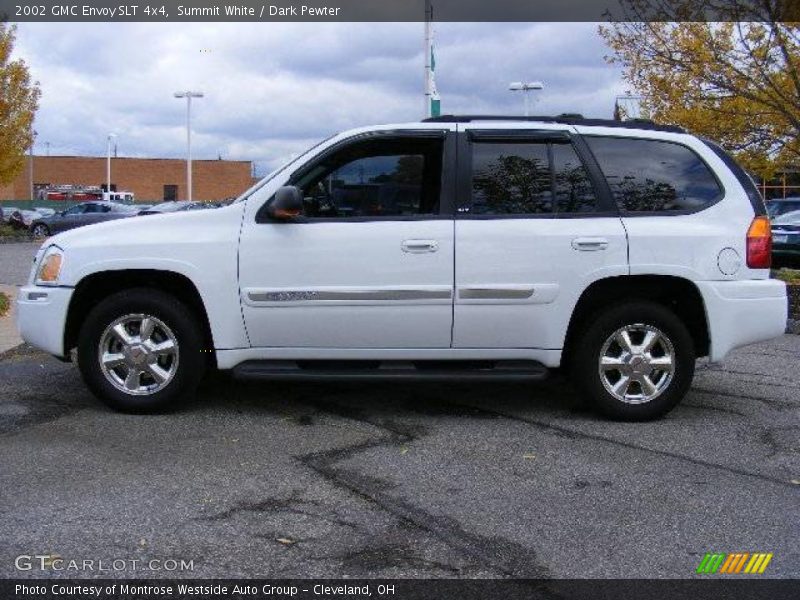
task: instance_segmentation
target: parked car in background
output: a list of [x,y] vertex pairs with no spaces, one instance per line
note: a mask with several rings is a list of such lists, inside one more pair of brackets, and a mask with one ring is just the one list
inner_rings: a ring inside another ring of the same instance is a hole
[[166,201],[138,211],[138,215],[150,215],[184,211],[199,210],[211,208],[217,208],[217,206],[210,203],[195,201]]
[[9,215],[7,223],[12,227],[16,229],[29,229],[32,223],[42,215],[35,211],[15,208]]
[[78,204],[68,209],[54,214],[48,217],[43,217],[37,213],[38,217],[29,224],[30,232],[37,237],[46,237],[59,232],[91,224],[129,217],[136,215],[138,210],[136,207],[130,205],[110,202],[93,201]]
[[800,197],[790,197],[783,199],[773,199],[766,202],[767,211],[770,218],[773,219],[787,213],[800,210]]
[[793,262],[800,262],[800,209],[785,213],[773,219],[771,228],[773,240],[772,252],[774,261]]
[[12,214],[16,211],[21,210],[17,207],[11,206],[4,206],[0,212],[0,217],[4,223],[9,223]]
[[[0,206],[0,224],[5,223],[9,223],[13,220],[17,223],[27,228],[34,221],[42,217],[53,216],[56,212],[54,209],[42,207],[35,207],[31,210],[22,209],[14,206]],[[15,216],[14,213],[20,213]]]

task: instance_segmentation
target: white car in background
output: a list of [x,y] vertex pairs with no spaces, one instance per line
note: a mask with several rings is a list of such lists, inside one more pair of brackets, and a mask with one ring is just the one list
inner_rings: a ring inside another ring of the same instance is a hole
[[533,380],[560,366],[601,413],[620,420],[659,418],[677,404],[689,389],[698,356],[720,362],[733,348],[781,335],[787,323],[786,285],[770,278],[770,224],[761,198],[747,174],[719,147],[674,128],[643,122],[613,122],[566,115],[552,118],[446,117],[416,123],[364,128],[336,135],[272,174],[228,207],[106,222],[53,236],[38,252],[29,281],[18,296],[18,323],[24,340],[66,360],[74,349],[85,381],[96,395],[116,409],[134,412],[156,411],[192,394],[209,365],[259,379],[372,378],[486,380]]

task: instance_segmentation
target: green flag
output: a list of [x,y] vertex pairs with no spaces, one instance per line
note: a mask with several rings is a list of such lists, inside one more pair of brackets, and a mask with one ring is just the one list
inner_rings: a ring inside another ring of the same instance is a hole
[[435,54],[433,45],[431,45],[430,65],[431,75],[430,73],[431,83],[430,108],[430,115],[433,117],[437,117],[441,115],[441,102],[435,80]]

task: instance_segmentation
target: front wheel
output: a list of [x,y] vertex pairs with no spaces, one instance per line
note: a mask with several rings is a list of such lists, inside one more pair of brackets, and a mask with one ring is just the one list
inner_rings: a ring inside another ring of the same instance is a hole
[[205,368],[201,330],[192,311],[176,298],[160,291],[146,288],[137,288],[117,293],[100,302],[89,314],[80,331],[78,349],[78,363],[85,382],[95,395],[112,408],[125,412],[139,413],[160,411],[167,408],[196,389]]
[[50,233],[48,226],[42,223],[38,223],[33,226],[31,230],[32,236],[39,238],[49,237]]
[[683,322],[671,311],[659,304],[647,302],[634,302],[607,309],[599,313],[577,342],[573,365],[575,383],[601,413],[614,419],[629,421],[652,420],[665,414],[677,405],[686,394],[693,378],[695,363],[695,352],[692,337]]

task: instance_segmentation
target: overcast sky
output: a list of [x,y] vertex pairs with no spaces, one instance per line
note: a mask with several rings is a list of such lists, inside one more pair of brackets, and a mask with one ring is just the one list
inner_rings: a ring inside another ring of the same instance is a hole
[[[39,133],[35,153],[45,154],[45,142],[50,142],[50,154],[105,155],[107,132],[118,133],[119,156],[181,157],[185,155],[185,102],[172,97],[174,90],[201,89],[206,96],[193,104],[194,157],[254,160],[261,173],[331,133],[362,125],[419,120],[423,109],[423,27],[422,23],[298,24],[113,24],[19,24],[16,54],[27,61],[43,92],[35,127]],[[619,70],[606,64],[602,57],[609,52],[597,34],[597,24],[513,23],[436,23],[436,76],[444,113],[523,113],[523,99],[506,88],[513,80],[542,80],[546,86],[534,111],[543,114],[579,112],[589,116],[610,117],[615,96],[625,91]]]

